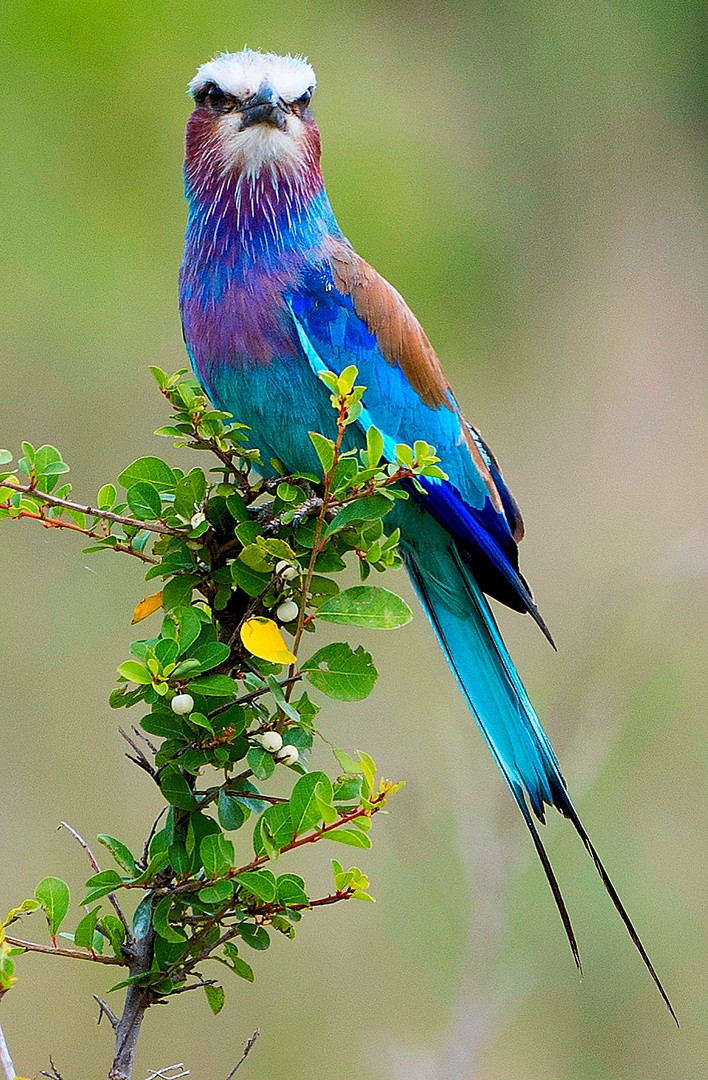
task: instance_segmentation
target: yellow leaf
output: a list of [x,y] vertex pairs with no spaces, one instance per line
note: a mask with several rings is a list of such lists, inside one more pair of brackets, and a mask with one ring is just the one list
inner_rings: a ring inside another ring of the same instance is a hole
[[140,602],[135,608],[131,624],[137,623],[146,618],[162,606],[162,591],[147,597]]
[[249,652],[258,657],[274,663],[285,664],[292,664],[296,662],[296,658],[288,648],[277,624],[272,620],[262,617],[255,617],[246,621],[241,628],[241,638],[245,647]]

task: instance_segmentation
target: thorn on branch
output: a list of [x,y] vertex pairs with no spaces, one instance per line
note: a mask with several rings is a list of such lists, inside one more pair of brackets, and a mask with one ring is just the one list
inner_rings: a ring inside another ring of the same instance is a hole
[[95,994],[93,996],[99,1007],[99,1014],[97,1023],[100,1024],[104,1014],[114,1030],[117,1028],[119,1022],[118,1018],[105,1001]]
[[128,744],[133,749],[135,756],[128,754],[124,755],[133,762],[149,774],[151,778],[157,782],[157,772],[144,753],[125,731],[121,726],[118,729],[120,735]]

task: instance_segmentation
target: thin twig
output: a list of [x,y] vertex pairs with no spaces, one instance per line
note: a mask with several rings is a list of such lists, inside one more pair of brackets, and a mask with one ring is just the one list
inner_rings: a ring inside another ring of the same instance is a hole
[[49,1059],[52,1072],[48,1072],[44,1070],[41,1071],[40,1076],[47,1077],[51,1080],[63,1080],[61,1075],[58,1071],[55,1065],[51,1056]]
[[105,1001],[98,996],[94,994],[94,999],[99,1006],[99,1015],[97,1023],[100,1025],[102,1018],[105,1015],[114,1030],[117,1026],[119,1022],[118,1018]]
[[246,1043],[243,1054],[241,1058],[227,1077],[226,1080],[232,1080],[235,1074],[252,1050],[260,1034],[259,1030],[256,1030]]
[[0,1026],[0,1064],[4,1072],[6,1080],[16,1080],[16,1074],[14,1066],[1,1024]]
[[2,486],[18,492],[28,494],[53,506],[58,506],[78,512],[87,516],[115,522],[127,526],[160,534],[184,538],[185,531],[172,528],[163,524],[149,523],[87,505],[80,504],[39,491],[30,484],[24,485],[4,480]]
[[29,951],[89,961],[107,965],[119,965],[124,966],[124,961],[116,957],[110,957],[83,951],[44,945],[6,935],[5,940],[12,945]]
[[[85,851],[95,873],[101,873],[99,864],[85,840],[67,823],[62,821],[59,827],[67,830]],[[127,940],[131,940],[131,932],[129,924],[117,898],[114,893],[109,893],[108,899],[122,923],[126,931],[127,936]]]
[[[242,706],[249,704],[258,698],[266,694],[271,692],[270,687],[265,686],[233,700],[211,711],[207,715],[210,720],[236,705]],[[283,688],[301,680],[303,676],[300,672],[287,677],[283,680],[279,680],[279,685]]]
[[162,1068],[150,1073],[146,1080],[178,1080],[183,1077],[190,1075],[190,1070],[175,1072],[174,1070],[184,1070],[184,1063],[179,1063],[174,1065]]
[[149,860],[149,854],[150,846],[157,830],[157,827],[162,818],[168,811],[167,805],[158,815],[152,826],[144,847],[142,862],[143,864],[143,869],[147,867]]
[[142,751],[125,731],[122,727],[118,727],[118,732],[134,751],[136,756],[134,757],[129,754],[124,755],[133,762],[150,775],[153,780],[157,781],[157,773],[153,766]]

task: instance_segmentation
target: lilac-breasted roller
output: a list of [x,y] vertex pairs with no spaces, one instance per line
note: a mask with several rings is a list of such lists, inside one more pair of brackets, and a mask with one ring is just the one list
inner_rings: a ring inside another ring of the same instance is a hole
[[517,545],[524,533],[521,516],[495,458],[476,429],[463,416],[427,335],[399,293],[356,253],[339,228],[325,190],[320,165],[320,136],[310,105],[316,81],[312,67],[303,59],[249,51],[221,55],[201,67],[189,86],[196,105],[187,125],[185,176],[189,213],[179,289],[185,340],[195,370],[214,404],[248,425],[265,464],[276,458],[291,472],[317,471],[318,464],[308,431],[328,433],[334,424],[328,390],[318,374],[355,364],[366,390],[360,419],[347,429],[352,445],[365,445],[367,425],[382,432],[385,450],[422,438],[435,447],[449,480],[422,480],[424,494],[416,493],[396,507],[404,564],[470,709],[524,817],[547,876],[578,967],[579,953],[567,911],[532,815],[543,822],[545,805],[553,806],[573,823],[664,1000],[672,1008],[641,942],[571,802],[559,764],[500,635],[486,596],[532,616],[550,638],[518,563]]

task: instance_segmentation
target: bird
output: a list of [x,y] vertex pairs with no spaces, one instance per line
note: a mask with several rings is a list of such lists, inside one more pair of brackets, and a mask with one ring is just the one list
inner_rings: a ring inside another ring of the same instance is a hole
[[578,969],[582,970],[578,944],[561,891],[536,825],[552,806],[573,824],[673,1019],[677,1019],[664,987],[571,800],[559,763],[498,629],[488,598],[531,616],[554,644],[519,566],[518,545],[524,534],[522,517],[496,459],[477,429],[465,419],[427,334],[400,294],[353,249],[337,222],[322,178],[320,133],[310,104],[317,85],[314,70],[305,58],[247,49],[218,55],[201,66],[188,86],[195,105],[187,123],[184,173],[188,215],[179,290],[184,339],[194,371],[212,402],[248,426],[263,463],[278,461],[291,473],[316,471],[319,465],[308,431],[326,433],[333,423],[329,392],[319,375],[355,366],[366,389],[360,418],[346,430],[350,446],[365,446],[368,426],[382,434],[386,454],[399,442],[424,440],[435,448],[447,479],[420,477],[420,486],[395,508],[403,563],[469,708],[522,815],[546,875]]

